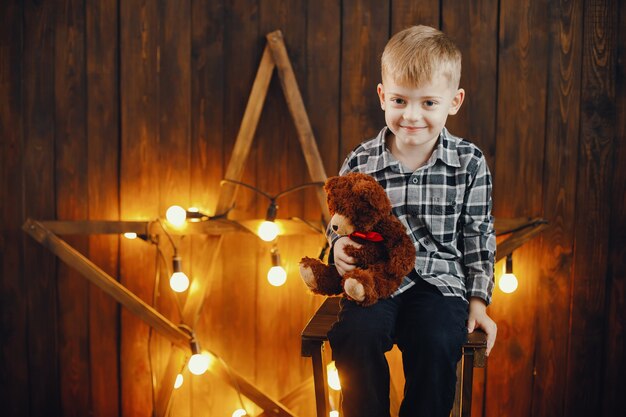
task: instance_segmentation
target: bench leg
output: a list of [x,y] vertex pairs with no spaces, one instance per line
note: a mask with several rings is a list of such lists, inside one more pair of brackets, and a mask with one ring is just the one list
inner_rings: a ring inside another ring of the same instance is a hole
[[472,390],[474,359],[474,349],[468,348],[464,348],[462,357],[457,366],[457,379],[454,403],[450,416],[453,417],[471,417],[472,394]]
[[316,349],[311,349],[311,354],[313,370],[314,383],[317,417],[328,417],[329,403],[328,393],[326,381],[327,377],[326,367],[323,362],[323,344],[321,341]]
[[473,372],[474,364],[474,351],[471,349],[469,353],[463,355],[462,374],[461,401],[461,417],[471,417]]

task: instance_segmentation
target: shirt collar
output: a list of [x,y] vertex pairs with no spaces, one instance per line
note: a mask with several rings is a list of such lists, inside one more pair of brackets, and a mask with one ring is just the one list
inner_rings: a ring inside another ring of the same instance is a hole
[[[395,172],[401,172],[402,168],[399,162],[391,153],[386,144],[385,138],[389,131],[386,125],[378,134],[374,140],[374,144],[370,149],[370,154],[365,169],[365,173],[371,174],[388,167]],[[432,165],[438,160],[452,167],[460,167],[460,163],[456,143],[459,139],[449,133],[445,127],[444,127],[439,137],[438,143],[427,165]]]
[[444,127],[439,137],[439,141],[437,146],[433,154],[434,154],[437,159],[439,159],[446,164],[453,167],[461,167],[459,157],[457,150],[457,143],[460,139],[450,134],[446,128]]
[[365,173],[370,174],[382,170],[387,167],[389,167],[393,170],[399,172],[401,171],[400,164],[387,148],[385,138],[389,131],[386,125],[378,134],[374,140],[373,146],[369,150],[370,154],[365,169]]

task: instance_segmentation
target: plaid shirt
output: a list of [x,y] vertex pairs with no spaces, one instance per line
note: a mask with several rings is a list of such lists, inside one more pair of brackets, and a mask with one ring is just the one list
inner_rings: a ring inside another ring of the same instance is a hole
[[[416,248],[415,270],[419,276],[437,287],[446,296],[459,296],[467,300],[471,297],[478,297],[490,303],[494,284],[493,273],[496,246],[493,219],[491,212],[491,177],[484,155],[475,145],[452,135],[444,128],[440,135],[438,144],[426,165],[413,172],[407,171],[385,146],[385,137],[389,131],[385,126],[376,137],[361,144],[349,154],[340,170],[340,176],[350,172],[361,172],[373,176],[385,189],[391,201],[394,213],[405,226]],[[395,296],[415,284],[411,278],[405,277]],[[332,244],[340,237],[328,229],[327,233]]]

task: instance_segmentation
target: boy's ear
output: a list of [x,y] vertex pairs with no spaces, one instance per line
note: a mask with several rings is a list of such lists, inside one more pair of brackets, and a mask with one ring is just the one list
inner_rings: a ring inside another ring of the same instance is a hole
[[381,106],[382,109],[385,110],[384,90],[384,87],[382,83],[379,83],[377,86],[377,93],[379,97]]
[[460,88],[459,88],[456,93],[452,100],[449,110],[448,114],[451,115],[455,115],[459,110],[464,100],[465,94],[465,93],[464,89]]

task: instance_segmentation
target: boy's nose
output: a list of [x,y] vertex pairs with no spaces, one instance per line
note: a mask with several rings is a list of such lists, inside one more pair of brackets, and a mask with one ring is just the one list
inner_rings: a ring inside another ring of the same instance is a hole
[[407,107],[403,115],[403,118],[408,121],[415,121],[419,120],[421,115],[418,109],[410,107]]

